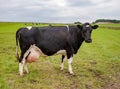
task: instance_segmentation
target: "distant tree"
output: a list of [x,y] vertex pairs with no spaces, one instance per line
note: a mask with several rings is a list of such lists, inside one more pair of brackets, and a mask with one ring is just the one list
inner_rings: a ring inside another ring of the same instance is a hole
[[81,24],[81,22],[74,22],[74,24]]
[[52,24],[49,24],[49,26],[52,26]]
[[116,20],[112,19],[114,20],[108,19],[99,19],[95,21],[95,23],[102,22],[107,22],[116,23],[120,23],[120,20]]

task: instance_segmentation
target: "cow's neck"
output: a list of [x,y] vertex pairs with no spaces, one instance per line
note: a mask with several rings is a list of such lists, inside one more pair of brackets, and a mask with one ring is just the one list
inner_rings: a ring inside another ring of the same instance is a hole
[[76,35],[77,35],[77,44],[76,42],[77,46],[77,48],[75,45],[74,49],[74,53],[75,55],[82,44],[84,40],[84,38],[83,38],[80,30]]
[[82,44],[84,40],[84,38],[82,36],[81,31],[78,36],[79,40],[78,38],[78,50]]

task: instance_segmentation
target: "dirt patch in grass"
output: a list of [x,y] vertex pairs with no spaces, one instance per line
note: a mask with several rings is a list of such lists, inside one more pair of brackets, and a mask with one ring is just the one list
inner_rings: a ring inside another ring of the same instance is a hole
[[105,86],[104,84],[104,89],[120,89],[120,72],[117,73],[110,77],[114,80],[111,82],[106,82]]
[[120,89],[120,82],[115,82],[113,83],[109,83],[105,85],[104,89]]

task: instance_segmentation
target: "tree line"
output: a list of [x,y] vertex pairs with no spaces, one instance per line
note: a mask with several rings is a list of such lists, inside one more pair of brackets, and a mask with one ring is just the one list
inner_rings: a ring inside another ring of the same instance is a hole
[[114,20],[108,19],[99,19],[95,21],[95,23],[102,22],[107,22],[116,23],[120,23],[120,20],[118,20],[112,19]]

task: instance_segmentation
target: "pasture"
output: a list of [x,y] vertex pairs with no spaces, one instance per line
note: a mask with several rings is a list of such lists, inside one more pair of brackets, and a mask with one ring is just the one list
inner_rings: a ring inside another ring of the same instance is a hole
[[[73,61],[73,70],[75,74],[76,75],[70,75],[67,71],[68,67],[67,60],[65,63],[65,68],[62,72],[60,69],[61,60],[61,56],[60,55],[56,56],[51,56],[46,58],[40,57],[38,61],[39,62],[28,64],[28,68],[30,73],[21,77],[18,74],[18,62],[16,61],[15,54],[15,46],[16,48],[15,39],[15,33],[18,28],[23,27],[26,25],[23,23],[6,23],[1,22],[0,25],[0,89],[120,89],[120,30],[117,30],[105,28],[97,28],[99,29],[93,31],[92,36],[93,41],[91,44],[83,43],[77,54],[77,55],[74,56]],[[111,24],[108,25],[113,26],[115,26],[120,27],[120,24],[115,25]],[[46,26],[46,24],[39,24],[39,26]],[[27,24],[31,26],[31,23]]]

